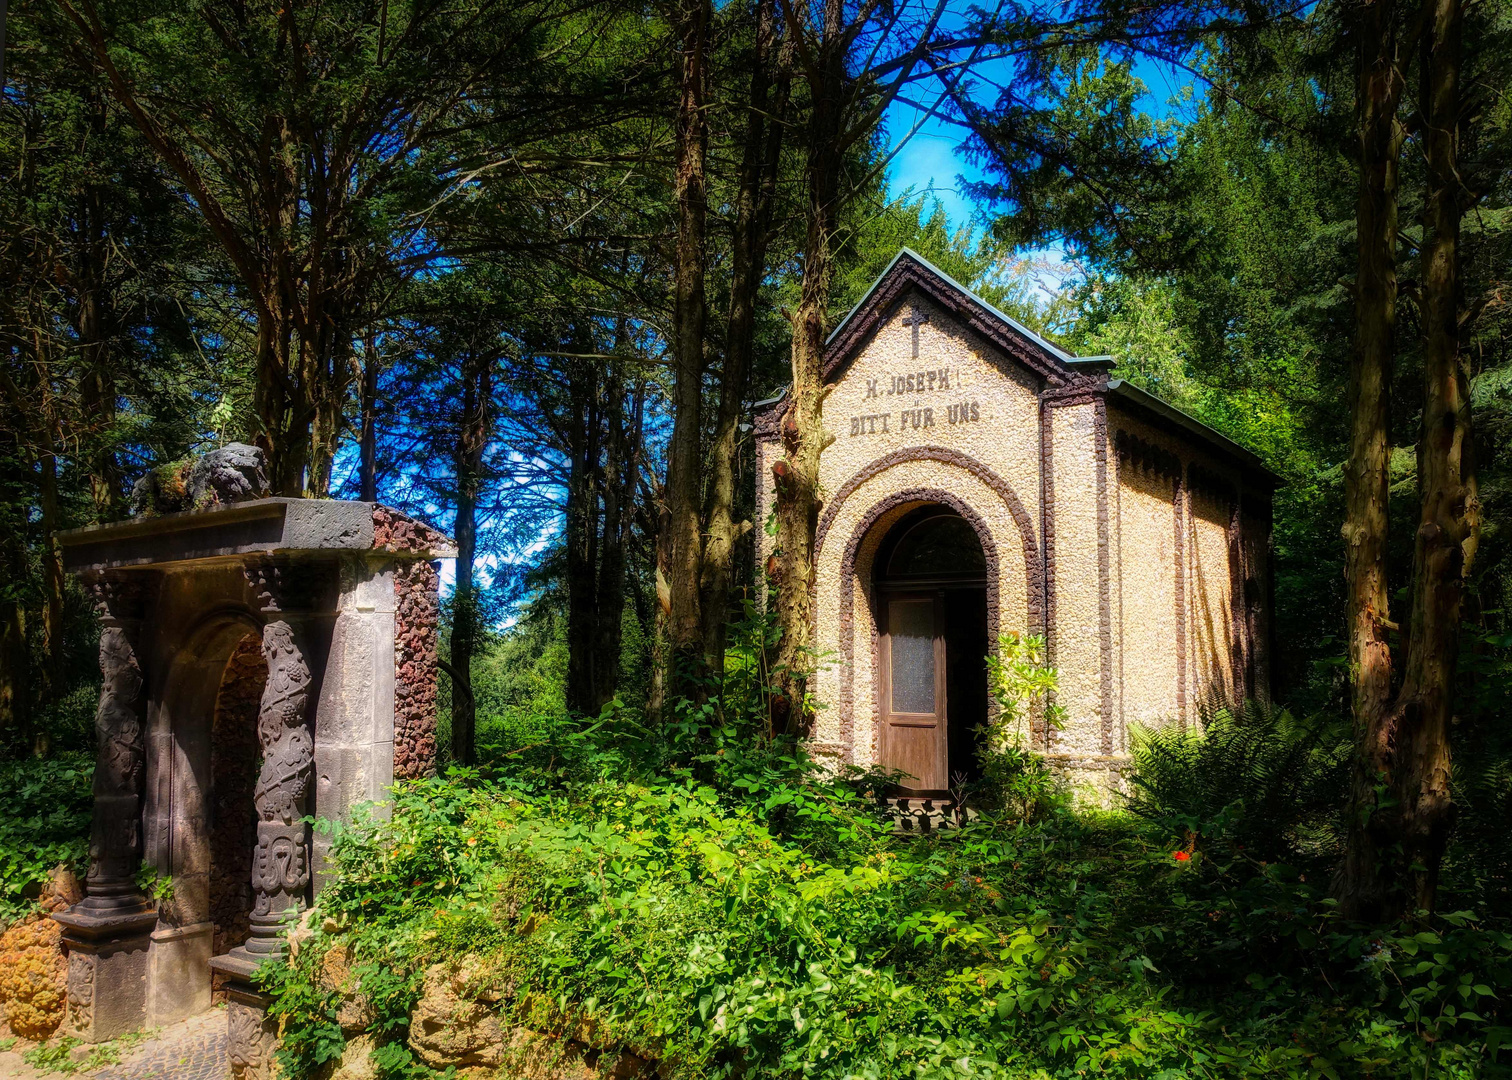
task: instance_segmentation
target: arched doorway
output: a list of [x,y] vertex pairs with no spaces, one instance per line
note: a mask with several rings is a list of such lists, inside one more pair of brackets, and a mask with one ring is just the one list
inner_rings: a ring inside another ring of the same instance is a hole
[[873,573],[878,641],[878,680],[880,720],[880,766],[906,774],[899,785],[910,794],[945,796],[980,778],[978,743],[987,715],[986,657],[988,644],[987,563],[981,541],[971,523],[947,506],[932,504],[913,510],[895,524],[879,547]]
[[255,787],[261,756],[258,734],[258,715],[269,672],[258,632],[249,632],[237,643],[224,667],[211,726],[210,755],[211,793],[208,818],[209,854],[209,917],[214,926],[213,955],[222,955],[245,943],[250,933],[250,917],[254,900],[251,887],[252,859],[256,838]]
[[197,618],[186,614],[155,695],[153,744],[162,750],[151,757],[144,814],[147,825],[145,859],[167,886],[157,900],[157,926],[152,936],[146,1021],[159,1026],[195,1014],[224,998],[210,962],[246,940],[252,903],[252,867],[256,822],[254,793],[261,757],[258,735],[259,705],[269,673],[261,645],[261,621],[241,604],[218,604]]

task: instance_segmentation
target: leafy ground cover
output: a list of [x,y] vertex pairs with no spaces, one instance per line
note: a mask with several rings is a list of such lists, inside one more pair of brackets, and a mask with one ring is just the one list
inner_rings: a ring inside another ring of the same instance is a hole
[[0,929],[31,910],[50,872],[62,863],[82,876],[85,869],[92,802],[93,753],[62,753],[51,757],[0,761],[0,792],[4,792],[5,806],[0,816]]
[[[468,955],[511,1019],[545,1031],[591,1019],[601,1035],[661,1061],[676,1078],[728,1076],[917,1077],[1403,1077],[1496,1075],[1505,1068],[1505,994],[1512,989],[1512,940],[1504,917],[1475,905],[1382,932],[1345,925],[1326,900],[1329,825],[1320,800],[1285,800],[1273,788],[1324,783],[1336,752],[1305,725],[1271,724],[1280,736],[1256,739],[1243,719],[1219,718],[1206,741],[1175,734],[1147,740],[1135,813],[1081,813],[1051,799],[1032,818],[991,817],[929,838],[898,838],[865,794],[876,778],[827,774],[785,742],[764,742],[700,713],[657,733],[612,713],[590,724],[543,720],[500,751],[499,766],[401,787],[389,817],[334,828],[335,881],[322,896],[316,933],[290,965],[266,974],[285,1027],[283,1055],[291,1076],[309,1075],[342,1051],[336,998],[320,988],[321,954],[336,944],[351,949],[388,1076],[424,1075],[403,1040],[426,966]],[[1196,799],[1182,780],[1201,756],[1229,758],[1228,790]]]

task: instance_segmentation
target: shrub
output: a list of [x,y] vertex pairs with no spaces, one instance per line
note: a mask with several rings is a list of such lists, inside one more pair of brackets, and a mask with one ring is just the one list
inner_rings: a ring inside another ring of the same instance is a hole
[[[1343,923],[1321,890],[1337,813],[1338,739],[1319,723],[1213,716],[1204,736],[1154,733],[1141,743],[1134,814],[1079,813],[1053,798],[1030,812],[1010,799],[960,828],[925,836],[896,836],[872,799],[887,779],[815,762],[794,742],[765,733],[764,640],[759,631],[737,642],[722,699],[679,703],[667,723],[648,729],[635,712],[614,704],[596,719],[543,714],[501,725],[488,766],[397,788],[391,814],[330,829],[333,876],[294,960],[261,970],[284,1031],[281,1058],[290,1078],[316,1075],[343,1051],[343,1000],[322,972],[334,949],[360,985],[376,1062],[385,1076],[429,1076],[407,1047],[408,1023],[431,964],[455,965],[502,1022],[569,1037],[592,1030],[596,1045],[651,1057],[665,1080],[830,1078],[841,1080],[1103,1077],[1465,1078],[1491,1074],[1508,1031],[1502,1001],[1512,986],[1512,934],[1483,910],[1369,931]],[[1031,678],[1044,688],[1047,672],[1025,642]],[[1296,864],[1268,856],[1295,851]]]
[[1133,753],[1135,768],[1129,810],[1173,835],[1193,834],[1234,844],[1261,860],[1328,859],[1334,854],[1341,839],[1341,820],[1347,793],[1350,746],[1344,731],[1321,718],[1299,720],[1283,710],[1269,712],[1253,707],[1237,715],[1221,709],[1210,714],[1199,731],[1185,731],[1175,726],[1134,732]]
[[998,707],[998,713],[981,734],[982,780],[974,801],[983,808],[997,810],[1017,819],[1038,819],[1066,807],[1068,797],[1061,782],[1030,746],[1030,726],[1036,721],[1054,731],[1064,726],[1065,710],[1053,702],[1059,679],[1058,669],[1048,663],[1045,638],[1009,632],[999,637],[997,652],[986,657],[989,690]]
[[51,870],[64,863],[82,875],[86,865],[92,806],[93,755],[78,753],[0,762],[0,790],[7,794],[0,812],[0,925],[7,924],[31,910]]
[[342,1050],[337,998],[319,978],[325,951],[350,948],[388,1075],[422,1075],[404,1040],[427,966],[464,958],[507,1022],[560,1033],[591,1025],[600,1041],[658,1058],[667,1077],[932,1077],[1184,1076],[1383,1077],[1484,1075],[1498,1054],[1502,993],[1512,986],[1512,940],[1498,924],[1468,914],[1367,934],[1340,923],[1306,870],[1258,859],[1235,843],[1173,845],[1165,821],[1054,810],[1037,821],[990,816],[936,836],[900,838],[872,810],[867,779],[832,773],[789,744],[686,714],[655,733],[614,712],[556,728],[508,766],[402,786],[389,818],[332,828],[334,881],[322,895],[319,928],[291,966],[266,970],[285,1029],[284,1057],[291,1076],[310,1075]]

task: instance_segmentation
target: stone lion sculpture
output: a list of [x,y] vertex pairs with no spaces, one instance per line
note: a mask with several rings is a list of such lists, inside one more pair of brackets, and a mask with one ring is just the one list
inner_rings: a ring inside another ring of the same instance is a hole
[[261,448],[241,443],[232,443],[196,458],[184,460],[155,468],[136,482],[132,492],[132,511],[138,514],[154,514],[205,508],[265,497],[270,493],[265,454]]

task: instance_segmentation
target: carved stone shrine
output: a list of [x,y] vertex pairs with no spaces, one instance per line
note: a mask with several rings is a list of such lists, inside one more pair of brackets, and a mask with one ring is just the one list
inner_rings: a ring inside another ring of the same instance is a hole
[[239,1078],[271,1076],[272,1033],[252,977],[260,961],[281,951],[287,925],[319,894],[327,840],[306,824],[307,818],[344,819],[355,804],[382,802],[395,780],[434,774],[439,560],[455,556],[447,537],[376,502],[257,498],[259,484],[216,487],[201,482],[188,509],[62,533],[64,561],[95,599],[102,621],[93,830],[85,899],[56,916],[69,954],[67,1029],[87,1041],[99,1041],[195,1015],[219,999],[227,1001],[232,1069]]

